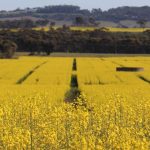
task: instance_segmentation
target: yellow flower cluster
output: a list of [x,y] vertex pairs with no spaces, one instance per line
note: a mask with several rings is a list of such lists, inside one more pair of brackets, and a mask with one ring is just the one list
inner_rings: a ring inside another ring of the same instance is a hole
[[[47,97],[40,94],[30,96],[20,97],[14,97],[4,101],[0,107],[0,149],[58,149],[69,149],[73,150],[78,149],[125,149],[139,149],[148,150],[150,146],[150,128],[149,124],[150,120],[150,105],[149,101],[144,100],[139,103],[130,105],[127,100],[123,98],[118,95],[114,96],[113,99],[108,99],[107,104],[97,105],[94,101],[94,103],[88,101],[84,94],[78,98],[78,103],[77,108],[70,104],[66,104],[62,103],[52,104],[51,100]],[[82,104],[83,99],[87,102],[86,106]]]

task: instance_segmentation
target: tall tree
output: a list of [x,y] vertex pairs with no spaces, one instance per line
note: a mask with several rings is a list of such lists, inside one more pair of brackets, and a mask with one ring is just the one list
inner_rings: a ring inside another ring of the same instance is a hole
[[137,23],[137,25],[138,23],[141,28],[145,28],[147,21],[145,20],[138,20]]
[[13,42],[9,40],[4,40],[0,42],[0,50],[3,58],[12,58],[16,51],[17,47],[16,43]]
[[77,16],[75,19],[75,24],[78,25],[82,25],[86,22],[84,22],[84,18],[81,16]]

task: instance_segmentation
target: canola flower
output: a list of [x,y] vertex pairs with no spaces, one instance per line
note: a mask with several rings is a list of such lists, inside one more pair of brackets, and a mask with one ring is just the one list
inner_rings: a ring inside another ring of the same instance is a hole
[[139,149],[148,150],[150,146],[150,126],[149,128],[150,114],[149,112],[150,108],[150,104],[146,101],[133,105],[132,106],[128,104],[127,100],[117,95],[112,99],[108,99],[107,104],[101,106],[87,102],[87,106],[82,105],[82,100],[88,101],[84,94],[78,98],[78,105],[76,108],[70,104],[60,103],[51,105],[51,101],[47,98],[42,95],[38,94],[38,95],[15,98],[13,101],[0,106],[0,149],[72,149],[131,149]]

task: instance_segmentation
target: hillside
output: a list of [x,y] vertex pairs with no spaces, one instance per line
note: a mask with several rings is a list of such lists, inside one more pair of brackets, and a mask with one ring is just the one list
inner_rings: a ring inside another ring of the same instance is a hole
[[[66,5],[61,5],[57,6],[49,6],[33,8],[20,9],[12,10],[14,11],[9,11],[1,10],[0,13],[0,21],[9,20],[24,19],[28,18],[34,21],[40,19],[47,19],[54,22],[55,21],[57,25],[61,25],[65,24],[70,25],[74,24],[76,16],[77,17],[82,17],[85,23],[92,21],[94,21],[98,22],[98,25],[101,26],[130,27],[137,27],[139,26],[136,22],[140,20],[144,20],[149,23],[145,24],[148,28],[150,25],[149,20],[150,22],[150,8],[149,6],[137,7],[129,7],[127,6],[115,8],[110,9],[106,11],[102,11],[99,7],[99,9],[92,9],[91,11],[87,9],[82,9],[78,6]],[[94,19],[89,21],[89,17],[90,18]]]

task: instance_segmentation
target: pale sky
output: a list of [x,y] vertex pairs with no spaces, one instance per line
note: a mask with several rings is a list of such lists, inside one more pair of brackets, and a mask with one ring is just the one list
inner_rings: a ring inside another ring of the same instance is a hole
[[90,9],[95,8],[100,8],[104,10],[108,10],[107,9],[116,7],[121,6],[143,6],[147,5],[150,6],[150,0],[0,0],[0,10],[12,10],[17,8],[36,7],[41,7],[47,5],[59,5],[68,4],[77,5],[81,7],[82,8],[86,8]]

